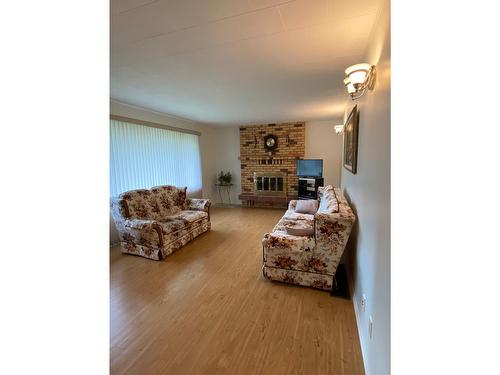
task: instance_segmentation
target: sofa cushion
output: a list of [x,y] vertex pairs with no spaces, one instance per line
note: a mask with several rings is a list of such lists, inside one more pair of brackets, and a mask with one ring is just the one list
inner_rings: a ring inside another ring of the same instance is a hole
[[339,206],[334,189],[326,189],[325,187],[325,189],[322,193],[320,202],[318,210],[318,213],[335,213],[339,211]]
[[316,200],[298,200],[296,206],[295,211],[296,213],[309,214],[313,214],[317,211],[318,207],[318,201]]
[[328,185],[326,186],[318,187],[317,196],[318,201],[321,201],[322,196],[325,191],[334,190],[333,186],[332,185]]
[[169,216],[174,215],[180,212],[185,206],[186,192],[186,188],[178,189],[177,187],[168,185],[158,186],[151,189],[152,194],[156,197],[159,207],[161,218],[165,218]]
[[159,222],[160,225],[164,236],[168,235],[171,233],[176,232],[186,227],[187,223],[179,218],[171,217]]
[[156,220],[160,218],[160,209],[158,205],[157,201],[150,191],[145,189],[138,189],[122,193],[119,198],[126,203],[127,207],[127,213],[129,219],[151,219]]
[[187,208],[186,205],[187,191],[187,187],[183,187],[181,188],[177,188],[177,191],[175,192],[173,196],[174,202],[178,208],[179,207],[182,210]]
[[287,231],[285,225],[289,223],[292,223],[296,221],[300,221],[306,223],[308,223],[303,225],[307,225],[313,228],[314,228],[314,217],[313,215],[301,214],[294,214],[296,215],[309,216],[312,218],[304,218],[300,219],[294,218],[294,216],[293,215],[287,216],[283,216],[278,222],[273,229],[273,232],[278,231],[280,231],[286,233]]
[[200,219],[207,218],[208,220],[208,213],[204,211],[198,211],[184,210],[172,216],[172,218],[181,220],[185,222],[192,223]]
[[307,214],[297,213],[293,210],[287,210],[284,215],[283,217],[284,219],[293,220],[305,220],[314,221],[314,215],[310,214]]
[[192,232],[194,230],[204,224],[209,223],[208,214],[203,211],[181,211],[180,213],[168,217],[163,221],[159,222],[163,233],[163,240],[165,244],[168,244],[179,239],[181,237]]
[[182,211],[176,214],[166,217],[158,223],[162,226],[164,234],[177,231],[184,227],[188,225],[201,223],[201,220],[206,219],[208,222],[208,214],[203,211]]

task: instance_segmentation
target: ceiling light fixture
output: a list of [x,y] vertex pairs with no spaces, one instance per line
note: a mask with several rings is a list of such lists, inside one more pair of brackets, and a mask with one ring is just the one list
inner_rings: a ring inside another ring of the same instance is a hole
[[374,85],[375,77],[375,66],[365,63],[360,64],[352,65],[345,70],[346,78],[344,79],[344,83],[347,88],[347,90],[353,100],[360,98],[366,91],[368,89],[372,90]]

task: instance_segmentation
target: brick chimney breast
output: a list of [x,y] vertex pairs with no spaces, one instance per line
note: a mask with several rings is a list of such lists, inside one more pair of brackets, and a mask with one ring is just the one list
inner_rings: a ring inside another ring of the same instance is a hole
[[[296,159],[304,158],[305,152],[305,122],[294,122],[292,123],[266,124],[240,127],[240,160],[246,161],[241,166],[241,179],[242,191],[247,192],[252,192],[254,188],[253,180],[254,172],[261,173],[287,173],[286,184],[286,191],[287,195],[297,195],[298,183],[298,179],[296,175]],[[263,138],[268,134],[273,134],[278,137],[278,145],[271,155],[265,150]],[[255,146],[255,139],[258,141]]]

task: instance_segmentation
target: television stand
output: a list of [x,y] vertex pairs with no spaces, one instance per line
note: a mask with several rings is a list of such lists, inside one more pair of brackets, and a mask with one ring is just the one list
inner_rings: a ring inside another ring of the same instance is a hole
[[319,187],[324,185],[324,178],[304,177],[299,177],[298,188],[298,199],[317,199],[317,191]]

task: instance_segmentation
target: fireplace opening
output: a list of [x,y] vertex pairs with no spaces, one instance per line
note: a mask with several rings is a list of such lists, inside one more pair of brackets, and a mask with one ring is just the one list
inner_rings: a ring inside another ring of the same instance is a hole
[[259,194],[267,194],[286,195],[286,174],[278,172],[270,173],[260,173],[254,172],[254,193]]

